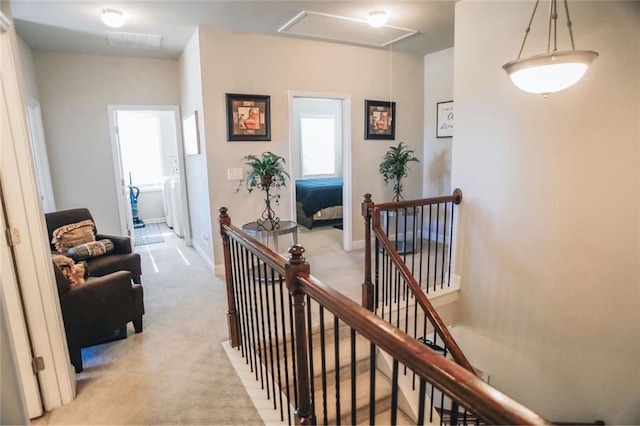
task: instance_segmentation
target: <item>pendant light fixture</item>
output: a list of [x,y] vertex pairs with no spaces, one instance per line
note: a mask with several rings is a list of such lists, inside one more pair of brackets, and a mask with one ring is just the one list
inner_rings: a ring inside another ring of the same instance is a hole
[[545,95],[566,89],[579,81],[586,72],[592,61],[598,56],[598,52],[583,50],[575,50],[575,47],[567,0],[563,0],[571,46],[571,50],[565,51],[557,51],[557,42],[556,23],[558,15],[556,10],[557,0],[551,0],[549,10],[547,45],[547,52],[521,59],[522,53],[540,0],[536,0],[532,15],[525,33],[517,59],[506,64],[502,67],[509,75],[516,86],[526,92]]

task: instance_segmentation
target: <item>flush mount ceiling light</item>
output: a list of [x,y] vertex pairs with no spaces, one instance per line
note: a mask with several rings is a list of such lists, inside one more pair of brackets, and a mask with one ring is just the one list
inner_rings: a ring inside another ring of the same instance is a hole
[[118,10],[112,9],[103,9],[101,19],[104,24],[112,28],[118,28],[123,26],[125,22],[125,18],[122,12]]
[[368,24],[374,28],[378,28],[384,26],[387,22],[388,17],[384,11],[373,11],[369,13],[368,20]]
[[[540,0],[536,0],[535,6],[523,39],[519,54],[517,59],[506,64],[502,67],[510,76],[516,86],[526,92],[545,95],[566,89],[579,81],[586,72],[592,61],[598,56],[598,52],[582,50],[575,50],[575,47],[567,0],[563,0],[571,46],[571,51],[557,51],[557,44],[556,23],[557,19],[556,0],[551,0],[549,11],[547,45],[547,52],[521,59],[522,52]],[[551,43],[553,39],[553,50],[551,50]]]

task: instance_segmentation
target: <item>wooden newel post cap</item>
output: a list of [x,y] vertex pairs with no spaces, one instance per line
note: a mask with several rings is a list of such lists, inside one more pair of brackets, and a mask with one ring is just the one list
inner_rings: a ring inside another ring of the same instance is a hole
[[456,188],[453,192],[453,196],[455,197],[454,203],[456,204],[460,204],[462,200],[463,196],[462,191],[460,188]]
[[289,264],[295,265],[304,263],[306,259],[304,258],[303,254],[306,250],[305,249],[302,245],[296,244],[289,248],[288,252],[291,256],[289,260]]
[[224,207],[220,207],[222,208],[219,208],[219,216],[220,218],[224,217],[228,217],[228,208]]
[[364,196],[363,202],[366,203],[370,203],[372,199],[372,195],[369,193],[365,193]]

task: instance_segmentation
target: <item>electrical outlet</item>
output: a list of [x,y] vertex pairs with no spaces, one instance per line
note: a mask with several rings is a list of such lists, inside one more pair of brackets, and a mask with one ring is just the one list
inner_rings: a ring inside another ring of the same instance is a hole
[[243,168],[234,168],[232,169],[228,169],[227,172],[228,176],[228,180],[242,180],[243,178],[244,173]]

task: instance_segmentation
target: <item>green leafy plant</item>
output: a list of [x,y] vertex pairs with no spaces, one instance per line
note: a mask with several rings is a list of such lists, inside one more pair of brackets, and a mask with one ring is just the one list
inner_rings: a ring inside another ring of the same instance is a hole
[[[237,189],[239,191],[243,186],[250,192],[257,188],[267,192],[268,196],[267,205],[272,201],[279,202],[280,195],[279,190],[285,187],[287,182],[291,178],[285,168],[285,159],[271,152],[264,152],[259,156],[250,153],[242,158],[249,167],[246,176],[240,183]],[[275,189],[274,193],[269,193],[270,188]]]
[[403,199],[402,194],[403,187],[402,183],[402,179],[408,175],[408,163],[412,161],[419,162],[418,158],[413,156],[413,150],[408,147],[404,142],[400,142],[397,147],[391,146],[384,156],[382,161],[379,166],[379,170],[383,177],[385,184],[387,184],[391,181],[393,181],[393,188],[394,196],[393,201],[399,201]]

